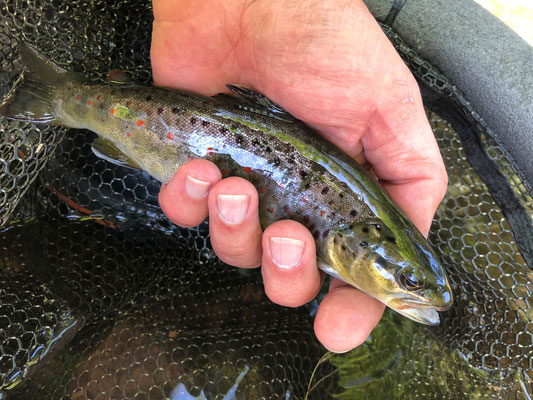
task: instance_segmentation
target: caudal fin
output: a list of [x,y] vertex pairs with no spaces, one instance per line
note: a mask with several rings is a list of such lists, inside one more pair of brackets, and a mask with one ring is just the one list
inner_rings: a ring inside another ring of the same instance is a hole
[[25,43],[19,42],[19,46],[21,53],[24,69],[23,73],[9,93],[5,102],[0,105],[0,115],[10,119],[20,120],[41,123],[53,123],[57,118],[54,112],[54,93],[59,84],[69,77],[71,73],[55,64],[51,61],[46,59],[36,50]]

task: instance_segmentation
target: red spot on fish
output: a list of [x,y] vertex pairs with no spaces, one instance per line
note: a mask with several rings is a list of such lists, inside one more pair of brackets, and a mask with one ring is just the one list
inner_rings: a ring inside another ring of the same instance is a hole
[[167,133],[167,138],[170,140],[174,140],[174,137],[172,133],[170,132]]
[[260,190],[261,193],[264,193],[265,192],[265,188],[263,187],[261,187]]
[[226,175],[230,172],[226,169],[222,169],[221,172],[222,175]]
[[102,100],[102,96],[98,95],[100,96],[97,96],[97,100],[100,101]]
[[272,208],[267,208],[267,211],[271,213],[274,213],[274,209]]
[[192,157],[190,156],[188,156],[188,160],[192,160]]
[[285,185],[281,183],[279,185],[280,188],[284,189],[285,187]]
[[136,122],[137,126],[142,126],[144,123],[144,121],[140,120],[139,120]]
[[320,215],[323,216],[327,215],[326,214],[326,212],[322,210],[321,212],[320,210]]
[[131,101],[127,101],[126,106],[129,108],[131,105]]
[[244,167],[244,171],[247,173],[251,172],[251,168],[249,167]]
[[93,102],[89,100],[87,103],[89,106],[93,104]]
[[112,114],[110,115],[115,115],[115,110],[116,112],[115,108],[111,108],[110,113]]
[[77,97],[77,100],[81,100],[81,96],[79,94]]
[[287,215],[291,214],[290,213],[290,211],[288,206],[284,206],[284,210]]
[[154,143],[152,142],[150,142],[150,146],[154,146]]
[[207,149],[208,151],[212,151],[214,149],[212,147],[208,147]]
[[302,202],[306,203],[308,200],[307,201],[306,197],[302,197]]
[[131,133],[127,132],[126,135],[126,137],[131,137]]

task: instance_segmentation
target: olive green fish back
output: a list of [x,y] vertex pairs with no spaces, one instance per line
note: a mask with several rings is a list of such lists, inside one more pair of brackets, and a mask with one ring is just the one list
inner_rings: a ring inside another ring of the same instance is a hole
[[[236,399],[303,398],[312,377],[310,398],[421,398],[521,398],[517,393],[533,394],[533,302],[532,271],[522,256],[516,219],[532,224],[533,206],[530,186],[515,171],[512,160],[452,85],[389,30],[385,31],[430,94],[428,114],[450,175],[449,191],[435,218],[430,240],[445,264],[455,295],[455,306],[442,315],[442,324],[432,329],[389,314],[361,348],[323,363],[312,378],[313,368],[325,351],[313,337],[311,307],[294,310],[276,306],[266,299],[257,270],[244,273],[218,263],[210,249],[207,226],[184,230],[170,224],[157,205],[158,183],[145,174],[108,163],[92,154],[90,146],[96,135],[88,131],[34,125],[0,119],[0,325],[0,398],[95,399],[104,394],[127,398],[166,398],[177,387],[192,395],[218,399],[233,393]],[[0,6],[0,96],[6,95],[20,73],[18,37],[39,49],[46,57],[93,80],[104,79],[111,68],[127,69],[136,81],[150,82],[149,50],[151,26],[150,1],[9,0]],[[472,164],[493,162],[510,194],[501,209]],[[461,122],[457,133],[446,121]]]

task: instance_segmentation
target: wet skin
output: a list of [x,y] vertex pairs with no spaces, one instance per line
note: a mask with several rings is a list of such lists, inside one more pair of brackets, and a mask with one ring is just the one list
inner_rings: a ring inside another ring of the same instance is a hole
[[[361,2],[347,1],[324,2],[294,1],[274,4],[270,2],[234,0],[222,3],[210,2],[195,5],[184,2],[154,1],[154,27],[151,57],[155,83],[163,86],[178,87],[210,95],[223,91],[226,82],[234,82],[258,89],[300,119],[310,124],[347,153],[363,163],[368,162],[386,189],[425,236],[428,232],[434,212],[445,193],[447,178],[439,152],[425,116],[416,82]],[[274,301],[285,306],[298,306],[311,299],[320,287],[321,275],[316,267],[314,241],[310,232],[295,221],[278,221],[262,232],[259,224],[256,188],[241,178],[221,179],[220,171],[208,161],[196,160],[183,166],[161,192],[160,203],[167,215],[177,224],[191,226],[199,224],[209,213],[213,246],[218,255],[229,264],[241,267],[255,267],[261,263],[267,295]],[[347,351],[363,342],[382,316],[383,304],[367,295],[335,279],[329,293],[320,305],[315,321],[317,338],[328,348],[338,352]],[[280,256],[285,264],[297,261],[291,268],[280,267],[271,251],[285,249],[288,244],[303,250],[301,257]],[[241,222],[227,224],[228,213],[220,213],[219,205],[228,205],[228,199],[230,205],[245,212],[230,214],[244,217]],[[219,194],[242,196],[219,200]],[[237,206],[243,198],[245,206]]]

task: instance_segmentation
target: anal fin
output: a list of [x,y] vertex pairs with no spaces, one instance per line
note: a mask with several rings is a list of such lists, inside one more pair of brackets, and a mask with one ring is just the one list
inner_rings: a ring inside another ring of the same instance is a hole
[[112,163],[120,166],[143,170],[142,166],[140,165],[134,160],[127,155],[120,149],[111,142],[105,139],[98,137],[92,144],[91,148],[93,152],[96,156]]

